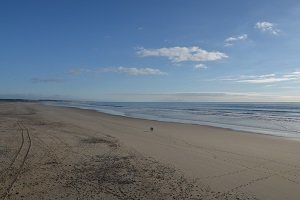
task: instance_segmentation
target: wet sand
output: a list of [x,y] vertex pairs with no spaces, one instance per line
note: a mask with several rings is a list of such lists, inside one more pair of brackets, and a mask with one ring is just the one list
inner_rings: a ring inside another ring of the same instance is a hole
[[300,193],[300,142],[296,140],[236,131],[206,126],[161,122],[115,116],[87,110],[49,106],[36,103],[0,103],[0,199],[264,199],[299,199]]

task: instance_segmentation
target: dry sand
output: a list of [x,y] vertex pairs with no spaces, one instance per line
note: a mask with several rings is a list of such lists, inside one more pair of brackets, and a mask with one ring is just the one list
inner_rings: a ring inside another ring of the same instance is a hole
[[[300,142],[295,140],[249,133],[245,133],[229,130],[205,126],[160,122],[122,117],[109,115],[93,111],[49,106],[35,103],[0,103],[0,199],[261,199],[265,200],[270,199],[300,199]],[[150,126],[154,128],[153,132],[150,131]]]

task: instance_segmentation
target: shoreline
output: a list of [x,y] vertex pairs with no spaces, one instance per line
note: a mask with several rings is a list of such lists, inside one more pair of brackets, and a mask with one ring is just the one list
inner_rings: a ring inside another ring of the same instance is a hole
[[[186,120],[187,122],[179,121],[181,120],[175,121],[168,121],[168,119],[165,120],[141,118],[132,116],[120,115],[102,111],[96,109],[88,108],[82,108],[74,106],[57,105],[53,104],[41,103],[41,104],[49,106],[60,107],[74,109],[85,110],[103,114],[106,115],[124,118],[140,120],[146,120],[156,122],[170,123],[181,124],[192,125],[208,127],[227,130],[234,131],[244,134],[251,134],[274,137],[284,139],[296,141],[300,141],[300,136],[298,137],[285,136],[281,135],[275,135],[277,134],[259,132],[254,130],[244,130],[236,128],[227,127],[223,127],[221,126],[224,125],[226,126],[227,124],[223,124],[218,126],[217,125],[217,123],[210,122],[206,122],[213,124],[211,125],[198,123],[189,122]],[[255,129],[255,127],[246,127],[250,129],[253,128]],[[267,130],[271,131],[271,129],[265,129],[263,130]],[[239,127],[236,125],[232,125],[233,126]],[[205,121],[202,122],[206,123]],[[214,124],[216,124],[216,125],[212,125]],[[230,125],[228,125],[228,126],[232,126]],[[281,133],[280,130],[279,133]]]

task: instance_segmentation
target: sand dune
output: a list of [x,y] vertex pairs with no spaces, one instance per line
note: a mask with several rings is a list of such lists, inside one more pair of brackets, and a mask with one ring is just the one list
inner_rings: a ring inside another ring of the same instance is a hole
[[[299,199],[300,193],[300,142],[295,140],[204,126],[161,122],[114,116],[93,111],[49,106],[35,103],[0,103],[0,199],[156,199],[285,199]],[[154,127],[152,132],[149,127]]]

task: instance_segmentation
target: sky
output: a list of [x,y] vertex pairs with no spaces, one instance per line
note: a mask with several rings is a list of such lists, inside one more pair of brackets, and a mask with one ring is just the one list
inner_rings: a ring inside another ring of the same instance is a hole
[[59,99],[104,101],[300,101],[300,0],[253,0],[249,1],[235,0],[220,1],[216,0],[94,0],[44,0],[28,1],[0,0],[0,98]]

